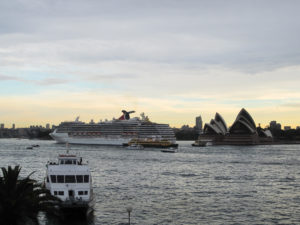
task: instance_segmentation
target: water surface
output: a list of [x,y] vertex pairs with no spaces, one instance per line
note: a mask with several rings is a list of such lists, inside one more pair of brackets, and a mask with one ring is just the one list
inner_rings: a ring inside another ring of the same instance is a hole
[[[81,146],[71,145],[71,151],[82,156],[84,161],[88,161],[92,170],[93,184],[96,201],[94,215],[86,222],[73,222],[70,224],[127,224],[127,218],[126,207],[132,206],[131,224],[275,224],[300,224],[300,145],[248,146],[239,147],[225,146],[191,147],[191,142],[179,142],[179,148],[177,153],[162,153],[159,149],[139,150],[127,150],[120,147],[90,146]],[[28,140],[20,139],[0,139],[0,166],[21,165],[24,176],[34,171],[33,178],[43,181],[45,173],[45,165],[49,159],[55,159],[58,154],[65,152],[65,146],[57,144],[53,141]],[[53,221],[41,216],[41,224],[64,224],[64,222]],[[26,147],[37,143],[41,146],[32,150],[27,150]]]

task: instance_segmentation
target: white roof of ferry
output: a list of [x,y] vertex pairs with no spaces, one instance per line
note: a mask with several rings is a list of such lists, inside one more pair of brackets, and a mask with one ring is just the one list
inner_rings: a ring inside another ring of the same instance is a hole
[[50,165],[49,163],[48,167],[48,171],[51,172],[62,172],[60,173],[69,172],[88,172],[90,171],[88,166],[86,165]]
[[[52,163],[48,163],[48,171],[51,172],[89,172],[89,168],[88,165],[83,162],[82,162],[83,164],[59,164],[56,162],[54,163],[50,162]],[[77,162],[78,163],[78,160],[82,157],[75,156],[77,155],[67,154],[60,154],[58,158],[59,160],[66,159],[76,160]]]

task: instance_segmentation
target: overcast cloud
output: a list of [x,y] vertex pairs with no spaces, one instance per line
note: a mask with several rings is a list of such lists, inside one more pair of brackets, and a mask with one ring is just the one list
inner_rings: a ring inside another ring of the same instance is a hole
[[[262,99],[275,101],[269,105],[278,106],[298,106],[299,99],[300,69],[300,16],[299,12],[300,1],[261,0],[195,1],[164,0],[156,1],[126,0],[92,1],[78,0],[52,1],[28,0],[2,0],[0,4],[0,89],[1,96],[9,96],[8,85],[18,85],[18,94],[31,94],[27,84],[42,86],[44,92],[63,90],[78,92],[82,90],[109,92],[117,94],[157,99],[163,98],[171,102],[175,99],[181,99],[183,104],[188,101],[194,101],[205,106],[203,99],[209,99],[222,109],[226,106],[239,108],[253,100],[258,106]],[[290,97],[290,91],[296,94]]]

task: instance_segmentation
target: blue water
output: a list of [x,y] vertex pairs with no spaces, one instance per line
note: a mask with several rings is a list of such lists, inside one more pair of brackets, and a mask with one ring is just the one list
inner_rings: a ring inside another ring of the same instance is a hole
[[[127,224],[128,218],[126,207],[130,206],[134,209],[131,214],[131,224],[274,224],[300,224],[300,145],[248,146],[239,147],[225,146],[191,147],[191,142],[179,142],[178,152],[174,154],[160,152],[158,149],[140,150],[127,150],[117,147],[91,146],[71,146],[71,152],[75,152],[88,161],[92,171],[94,191],[96,199],[95,211],[92,217],[87,221],[74,221],[68,224]],[[55,159],[58,153],[65,153],[65,146],[56,144],[52,141],[5,139],[0,139],[0,166],[15,165],[21,165],[24,176],[34,171],[33,178],[42,181],[45,174],[45,164],[50,159]],[[65,222],[51,221],[41,214],[40,220],[43,225],[64,224]],[[39,143],[40,147],[33,150],[26,150],[26,146]]]

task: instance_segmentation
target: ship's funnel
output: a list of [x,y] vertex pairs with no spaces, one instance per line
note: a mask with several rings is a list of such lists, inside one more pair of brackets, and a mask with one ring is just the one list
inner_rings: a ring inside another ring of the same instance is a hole
[[129,120],[130,119],[130,115],[131,113],[135,113],[135,111],[131,111],[127,112],[126,110],[122,110],[123,114],[119,119],[120,120]]

